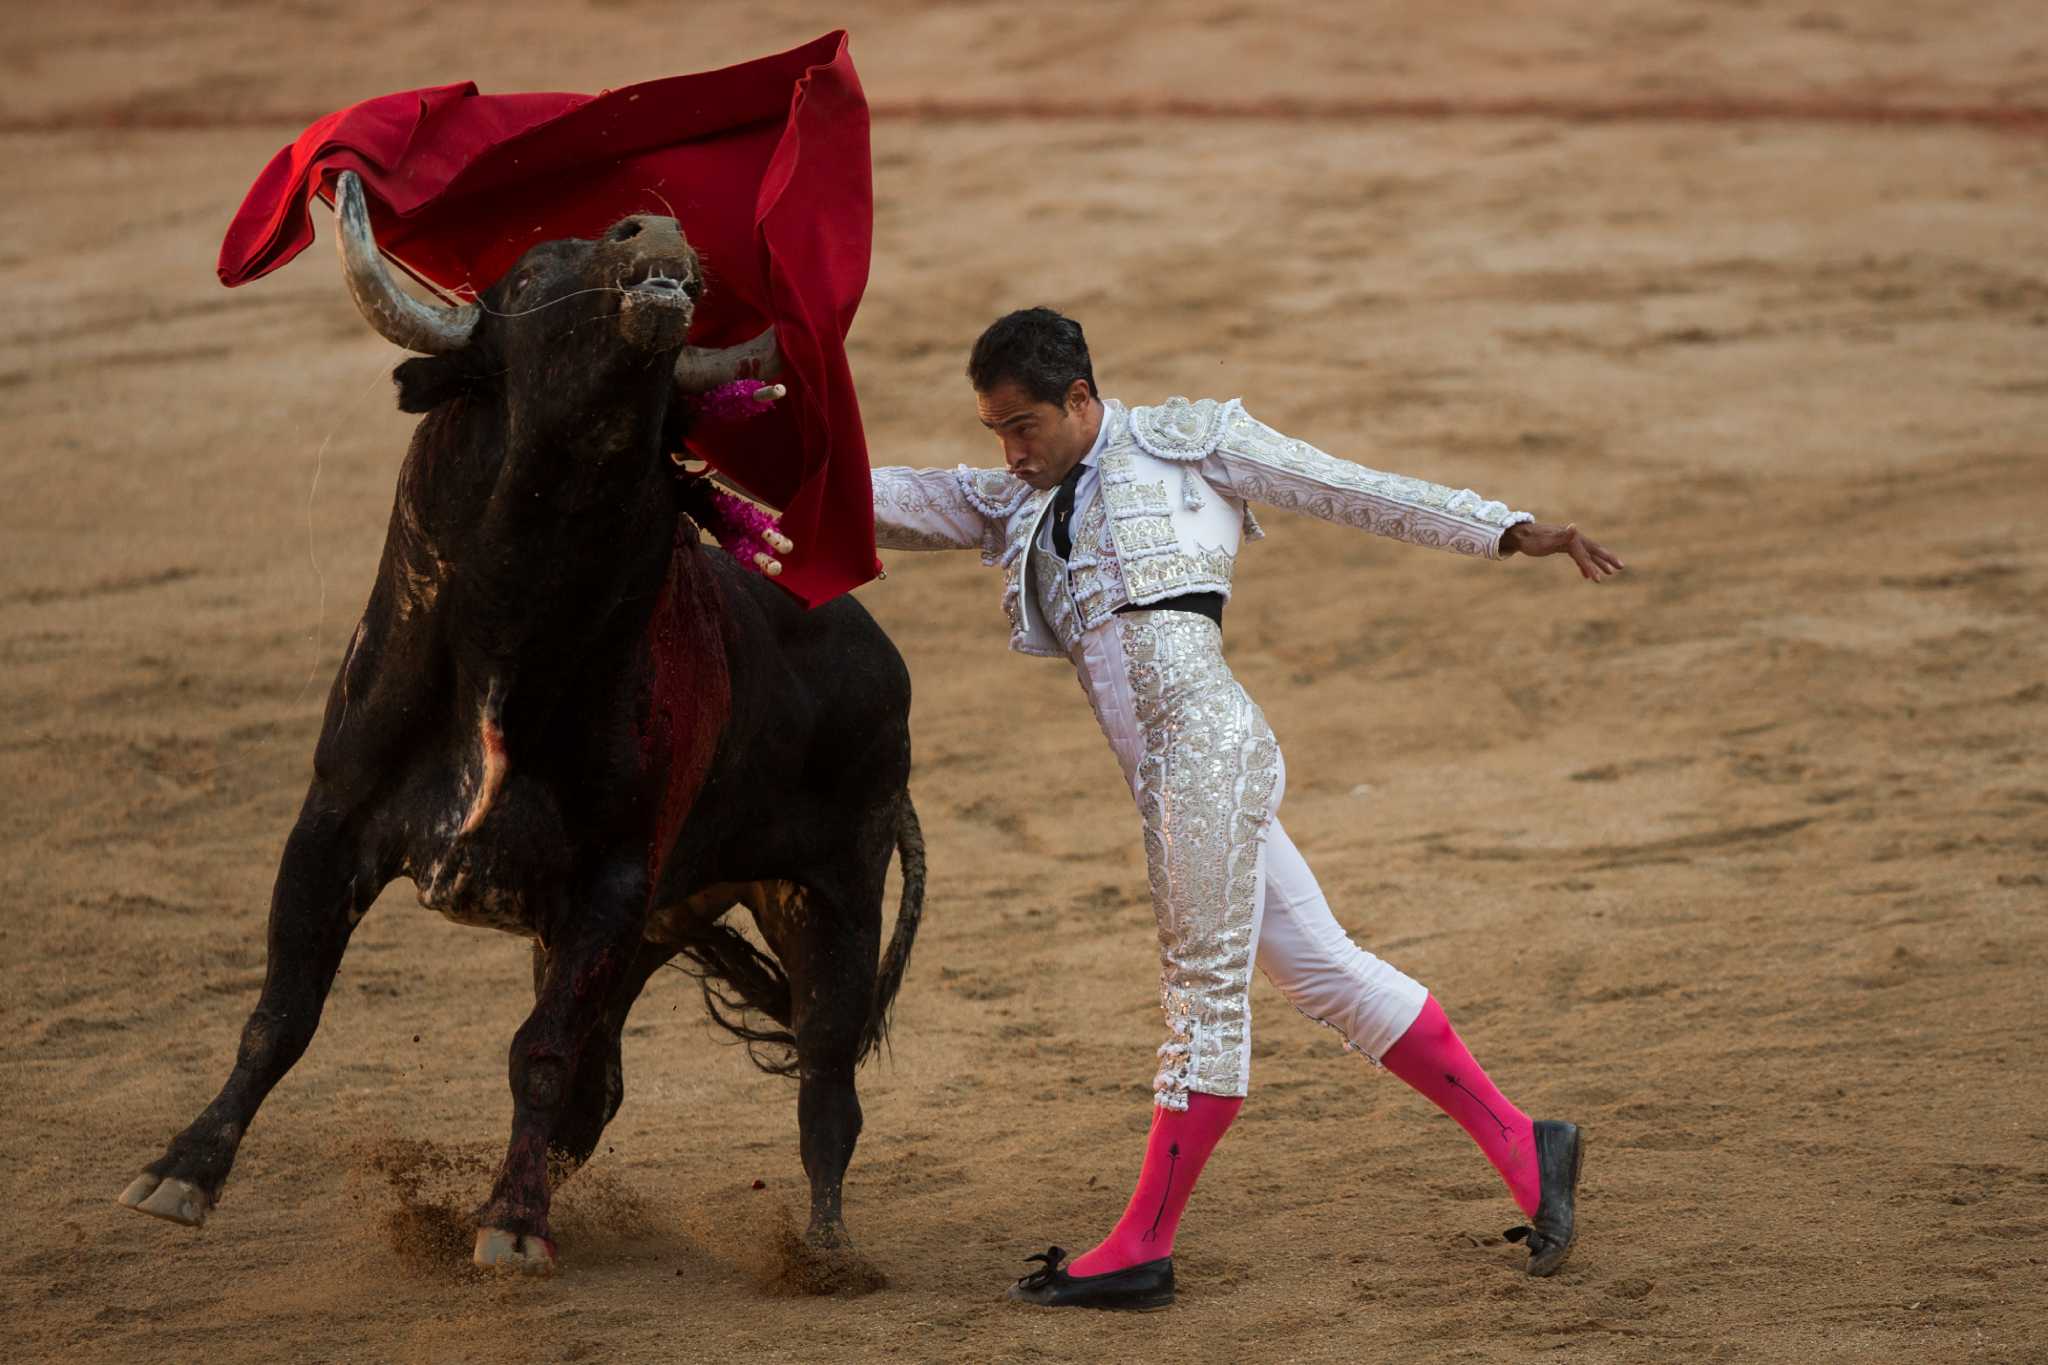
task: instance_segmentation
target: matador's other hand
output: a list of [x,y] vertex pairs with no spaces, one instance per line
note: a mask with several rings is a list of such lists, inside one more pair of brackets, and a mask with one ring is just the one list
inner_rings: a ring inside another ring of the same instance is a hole
[[1596,582],[1622,571],[1625,567],[1619,558],[1582,534],[1574,523],[1561,526],[1531,521],[1514,525],[1503,535],[1500,547],[1503,555],[1519,552],[1536,558],[1562,552],[1568,554],[1586,579]]

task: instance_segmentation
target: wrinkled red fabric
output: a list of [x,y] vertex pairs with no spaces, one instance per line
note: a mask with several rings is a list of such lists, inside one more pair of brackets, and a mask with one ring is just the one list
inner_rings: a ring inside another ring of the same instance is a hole
[[217,271],[229,287],[259,278],[298,255],[312,240],[311,198],[331,199],[330,179],[346,168],[362,177],[379,246],[407,272],[451,294],[469,295],[497,280],[532,244],[567,237],[590,237],[631,212],[671,212],[706,262],[708,285],[691,334],[692,344],[717,347],[747,340],[772,322],[783,352],[790,395],[767,414],[741,422],[706,417],[693,434],[689,451],[780,511],[783,529],[797,544],[778,583],[815,605],[875,576],[871,490],[864,436],[844,343],[866,283],[873,233],[868,111],[842,31],[789,51],[720,70],[653,81],[599,94],[536,93],[484,96],[469,82],[391,94],[327,115],[276,155],[253,185],[225,236]]

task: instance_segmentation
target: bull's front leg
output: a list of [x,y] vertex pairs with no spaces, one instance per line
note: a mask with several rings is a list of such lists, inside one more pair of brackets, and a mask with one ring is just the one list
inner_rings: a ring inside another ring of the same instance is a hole
[[266,976],[258,1002],[246,1022],[231,1075],[215,1099],[120,1196],[119,1203],[136,1211],[192,1226],[203,1224],[230,1172],[242,1137],[266,1096],[300,1058],[311,1041],[352,930],[381,889],[381,879],[367,874],[342,817],[322,802],[317,788],[309,797],[285,846],[268,919]]
[[[622,1033],[633,1005],[652,977],[675,956],[677,950],[669,945],[641,942],[628,969],[621,976],[600,1023],[584,1047],[564,1109],[557,1119],[549,1150],[550,1189],[557,1189],[588,1160],[623,1101]],[[537,998],[545,984],[548,953],[536,943],[534,953],[534,983]]]
[[636,860],[616,862],[573,896],[547,949],[532,1012],[514,1037],[508,1062],[514,1117],[509,1146],[489,1200],[479,1209],[474,1263],[549,1274],[556,1252],[549,1227],[548,1153],[573,1105],[575,1075],[623,978],[637,958],[645,920],[649,879]]

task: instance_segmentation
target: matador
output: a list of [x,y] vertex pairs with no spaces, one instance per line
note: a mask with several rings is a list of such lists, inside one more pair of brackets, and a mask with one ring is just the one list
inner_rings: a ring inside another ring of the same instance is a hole
[[1058,1246],[1031,1258],[1040,1266],[1010,1287],[1009,1297],[1046,1306],[1151,1309],[1172,1303],[1174,1236],[1198,1173],[1249,1093],[1251,971],[1256,964],[1296,1008],[1434,1102],[1475,1140],[1530,1223],[1508,1234],[1527,1243],[1530,1275],[1554,1274],[1573,1247],[1583,1136],[1571,1122],[1531,1119],[1500,1093],[1424,986],[1355,944],[1337,921],[1309,866],[1277,818],[1287,771],[1272,728],[1225,663],[1221,628],[1239,546],[1261,535],[1250,504],[1286,509],[1426,547],[1486,558],[1566,553],[1593,582],[1622,570],[1621,561],[1571,526],[1546,525],[1478,495],[1344,461],[1262,424],[1237,401],[1175,399],[1134,408],[1099,396],[1082,327],[1054,311],[1036,307],[999,318],[977,341],[967,365],[982,423],[1001,439],[1005,468],[874,469],[876,543],[887,550],[979,549],[984,563],[1001,569],[1014,650],[1069,659],[1138,805],[1158,933],[1165,1039],[1158,1051],[1153,1120],[1136,1188],[1109,1236],[1070,1263]]

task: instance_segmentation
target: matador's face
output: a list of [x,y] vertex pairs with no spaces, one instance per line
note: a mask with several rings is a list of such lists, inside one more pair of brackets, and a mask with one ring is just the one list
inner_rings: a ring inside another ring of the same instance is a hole
[[1061,404],[1036,399],[1014,382],[1004,381],[986,392],[977,392],[977,411],[983,425],[995,433],[1001,442],[1006,465],[1014,475],[1038,491],[1053,488],[1090,449],[1096,434],[1095,423],[1090,420],[1095,401],[1085,380],[1074,380]]

